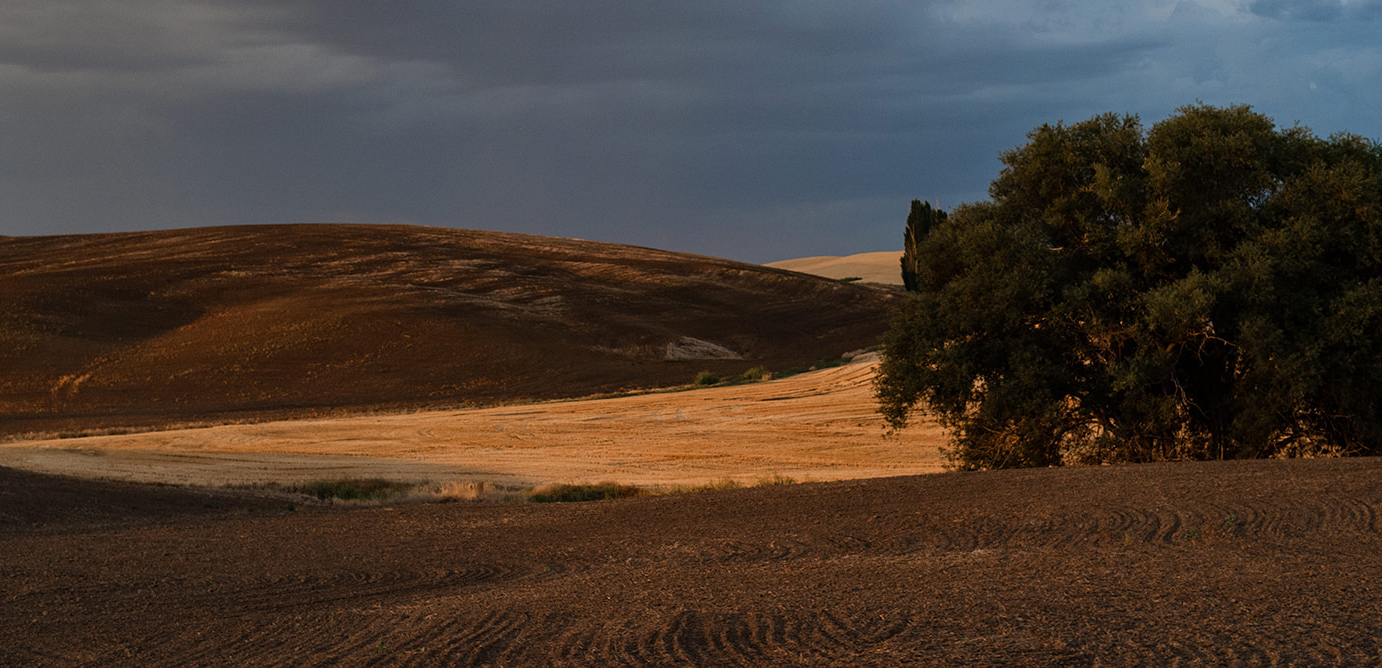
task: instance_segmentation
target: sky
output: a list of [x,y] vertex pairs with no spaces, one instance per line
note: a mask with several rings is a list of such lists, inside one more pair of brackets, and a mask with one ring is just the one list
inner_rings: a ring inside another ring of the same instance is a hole
[[908,203],[921,198],[943,207],[985,199],[1003,151],[1024,144],[1027,132],[1044,123],[1074,123],[1104,112],[1137,115],[1147,127],[1189,104],[1250,105],[1282,126],[1304,125],[1323,137],[1341,131],[1382,139],[1382,0],[782,0],[673,2],[518,0],[118,0],[4,0],[0,16],[0,235],[67,234],[264,223],[394,223],[509,231],[625,243],[755,262],[900,249]]

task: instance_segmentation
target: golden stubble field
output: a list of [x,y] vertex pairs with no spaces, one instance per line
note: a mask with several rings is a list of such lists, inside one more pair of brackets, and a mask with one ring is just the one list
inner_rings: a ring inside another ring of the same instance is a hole
[[877,362],[863,358],[851,364],[753,384],[607,398],[485,408],[232,425],[117,435],[10,442],[0,447],[0,465],[77,477],[212,486],[294,482],[347,477],[375,477],[415,482],[523,485],[612,481],[649,487],[701,485],[731,479],[743,485],[777,476],[816,481],[874,478],[941,471],[944,434],[935,424],[922,422],[900,434],[887,436],[870,391]]

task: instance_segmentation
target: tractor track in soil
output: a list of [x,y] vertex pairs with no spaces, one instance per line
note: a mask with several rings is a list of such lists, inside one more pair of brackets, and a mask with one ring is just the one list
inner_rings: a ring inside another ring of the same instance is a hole
[[1351,459],[1170,464],[933,475],[777,486],[578,504],[423,504],[352,508],[309,506],[288,512],[285,500],[271,495],[92,482],[0,469],[6,512],[0,522],[0,617],[9,621],[0,664],[78,665],[133,661],[142,665],[787,665],[1240,664],[1376,665],[1382,658],[1381,460]]

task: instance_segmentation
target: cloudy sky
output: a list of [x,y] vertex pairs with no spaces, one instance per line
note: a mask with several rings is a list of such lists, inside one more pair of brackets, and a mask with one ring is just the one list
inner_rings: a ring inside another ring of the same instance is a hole
[[1382,0],[840,0],[650,2],[593,0],[376,0],[5,0],[0,6],[0,235],[58,234],[276,222],[405,223],[513,231],[620,242],[762,262],[802,256],[899,249],[909,200],[923,197],[944,206],[983,198],[1000,165],[997,156],[1042,122],[1075,122],[1106,111],[1138,114],[1148,127],[1187,103],[1248,104],[1284,125],[1304,124],[1322,136],[1343,130],[1382,139]]

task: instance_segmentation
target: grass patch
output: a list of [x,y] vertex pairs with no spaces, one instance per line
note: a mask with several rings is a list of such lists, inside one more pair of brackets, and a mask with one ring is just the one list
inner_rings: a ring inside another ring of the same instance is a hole
[[519,503],[528,501],[533,489],[526,486],[500,484],[484,481],[454,481],[437,484],[430,483],[417,486],[408,493],[407,500],[428,503],[474,502],[479,503]]
[[726,477],[720,480],[700,485],[688,486],[678,485],[666,488],[662,488],[659,493],[666,494],[686,494],[709,491],[714,491],[736,489],[742,487],[739,483],[731,478]]
[[523,503],[529,501],[534,488],[527,486],[495,483],[487,481],[409,482],[380,479],[343,478],[332,480],[320,480],[302,483],[263,482],[225,485],[227,489],[264,490],[280,493],[309,496],[328,503],[339,502],[364,505],[383,502],[416,503],[447,503],[462,502],[485,503]]
[[758,487],[792,485],[798,483],[794,478],[775,473],[770,476],[759,479],[754,486]]
[[592,501],[638,497],[644,495],[644,490],[636,486],[608,482],[596,484],[564,484],[538,490],[531,495],[531,500],[540,503],[555,503]]
[[773,474],[746,485],[728,477],[701,485],[647,488],[613,482],[549,485],[536,488],[482,482],[458,482],[434,483],[393,481],[377,478],[347,478],[282,485],[277,483],[228,486],[243,489],[266,489],[309,496],[328,503],[368,504],[389,501],[421,503],[474,502],[483,503],[567,503],[630,498],[655,495],[691,493],[796,484],[798,480],[779,474]]
[[[733,479],[727,477],[720,480],[700,485],[685,486],[681,485],[658,489],[657,494],[689,494],[703,492],[739,489],[746,486]],[[798,480],[776,473],[758,480],[751,486],[756,487],[764,487],[797,484]]]
[[854,357],[850,355],[836,357],[828,357],[822,358],[811,364],[807,365],[798,365],[772,374],[772,378],[776,379],[785,378],[807,372],[837,367],[841,366],[850,362]]
[[740,374],[727,377],[722,377],[712,371],[704,370],[698,373],[694,379],[692,386],[698,388],[716,386],[730,386],[757,382],[770,379],[775,376],[765,367],[760,365],[751,368]]
[[402,496],[415,487],[414,483],[392,481],[376,478],[345,478],[333,480],[321,480],[288,486],[287,491],[309,495],[323,501],[378,502]]

